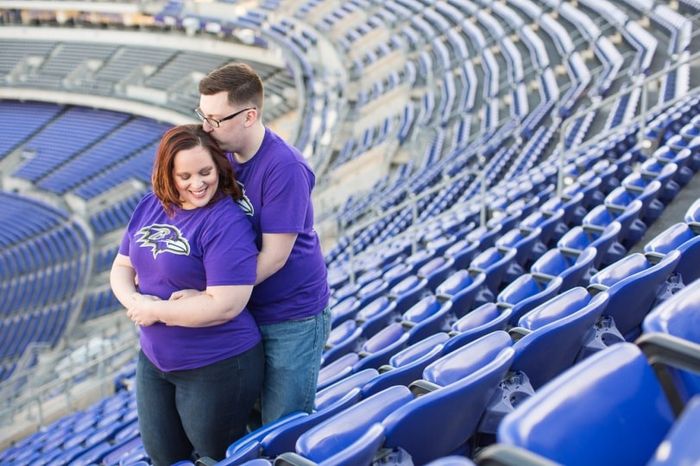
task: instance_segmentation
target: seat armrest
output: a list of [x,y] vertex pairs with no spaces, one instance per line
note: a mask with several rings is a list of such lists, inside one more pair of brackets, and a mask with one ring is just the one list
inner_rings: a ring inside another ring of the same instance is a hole
[[676,387],[668,370],[669,367],[689,371],[700,375],[700,345],[669,334],[659,333],[649,333],[641,336],[635,342],[644,354],[654,369],[675,414],[678,418],[684,407],[684,402]]
[[522,448],[510,445],[502,444],[495,444],[483,450],[476,455],[476,463],[480,466],[556,466],[559,464],[546,458]]
[[294,452],[288,452],[277,456],[274,462],[274,466],[318,466],[316,463]]
[[410,383],[409,388],[412,394],[417,397],[431,392],[441,388],[439,385],[433,383],[423,379],[421,379]]
[[517,342],[525,336],[532,332],[531,331],[522,327],[513,327],[507,331],[509,335],[513,341],[513,342]]

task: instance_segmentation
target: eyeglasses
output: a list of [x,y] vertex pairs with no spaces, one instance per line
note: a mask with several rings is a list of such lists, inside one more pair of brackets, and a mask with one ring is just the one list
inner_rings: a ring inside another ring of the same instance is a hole
[[248,107],[220,119],[217,119],[210,117],[205,116],[199,108],[195,109],[194,111],[197,116],[203,123],[206,122],[211,126],[215,128],[219,128],[221,123],[225,121],[230,120],[234,118],[245,111],[252,110],[256,109],[256,107]]

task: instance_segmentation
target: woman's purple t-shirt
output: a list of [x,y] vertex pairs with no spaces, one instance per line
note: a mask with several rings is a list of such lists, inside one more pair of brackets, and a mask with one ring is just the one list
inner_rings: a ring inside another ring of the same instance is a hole
[[[119,253],[128,256],[137,274],[140,293],[151,295],[167,300],[173,292],[184,289],[205,290],[207,286],[250,285],[255,283],[257,252],[254,233],[249,220],[238,205],[229,197],[223,197],[204,207],[191,210],[176,209],[173,217],[167,216],[159,200],[153,193],[149,193],[141,201],[134,211],[121,242]],[[248,310],[244,309],[237,317],[224,324],[201,328],[189,328],[158,323],[141,328],[140,341],[143,352],[153,364],[163,371],[186,370],[205,366],[242,353],[256,345],[261,339],[257,325]]]
[[257,153],[247,162],[240,164],[230,157],[237,179],[244,187],[245,194],[250,202],[249,211],[257,237],[257,245],[261,246],[263,233],[297,233],[297,238],[286,264],[277,272],[255,287],[248,305],[259,325],[301,319],[319,314],[327,306],[329,295],[327,272],[318,237],[313,227],[314,216],[311,200],[311,193],[315,183],[315,176],[300,153],[272,131],[266,128],[264,139]]

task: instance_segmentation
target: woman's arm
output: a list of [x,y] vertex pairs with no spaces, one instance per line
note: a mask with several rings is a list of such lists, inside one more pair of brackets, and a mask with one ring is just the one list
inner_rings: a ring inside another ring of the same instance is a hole
[[[119,301],[127,310],[127,315],[131,318],[129,310],[146,302],[152,302],[160,299],[156,297],[148,295],[143,295],[136,289],[136,274],[129,257],[118,253],[113,263],[110,275],[110,282],[113,292]],[[147,326],[156,322],[156,320],[151,321],[147,320],[136,320],[132,318],[136,324]]]
[[135,281],[136,274],[129,257],[118,253],[113,262],[110,274],[110,284],[114,294],[122,305],[128,309],[133,305],[139,293],[136,288]]
[[188,327],[207,327],[222,324],[235,318],[244,308],[250,297],[253,285],[237,285],[233,286],[210,286],[204,292],[175,300],[163,301],[144,301],[128,310],[128,316],[135,321],[160,321],[168,325]]

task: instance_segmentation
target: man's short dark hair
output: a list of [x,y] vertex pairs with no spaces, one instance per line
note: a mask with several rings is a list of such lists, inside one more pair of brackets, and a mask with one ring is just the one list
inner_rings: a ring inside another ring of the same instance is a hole
[[203,95],[213,95],[222,92],[227,92],[229,102],[236,105],[250,105],[254,106],[261,112],[263,105],[263,84],[260,77],[251,66],[244,63],[232,63],[223,66],[212,71],[199,82],[199,92]]

